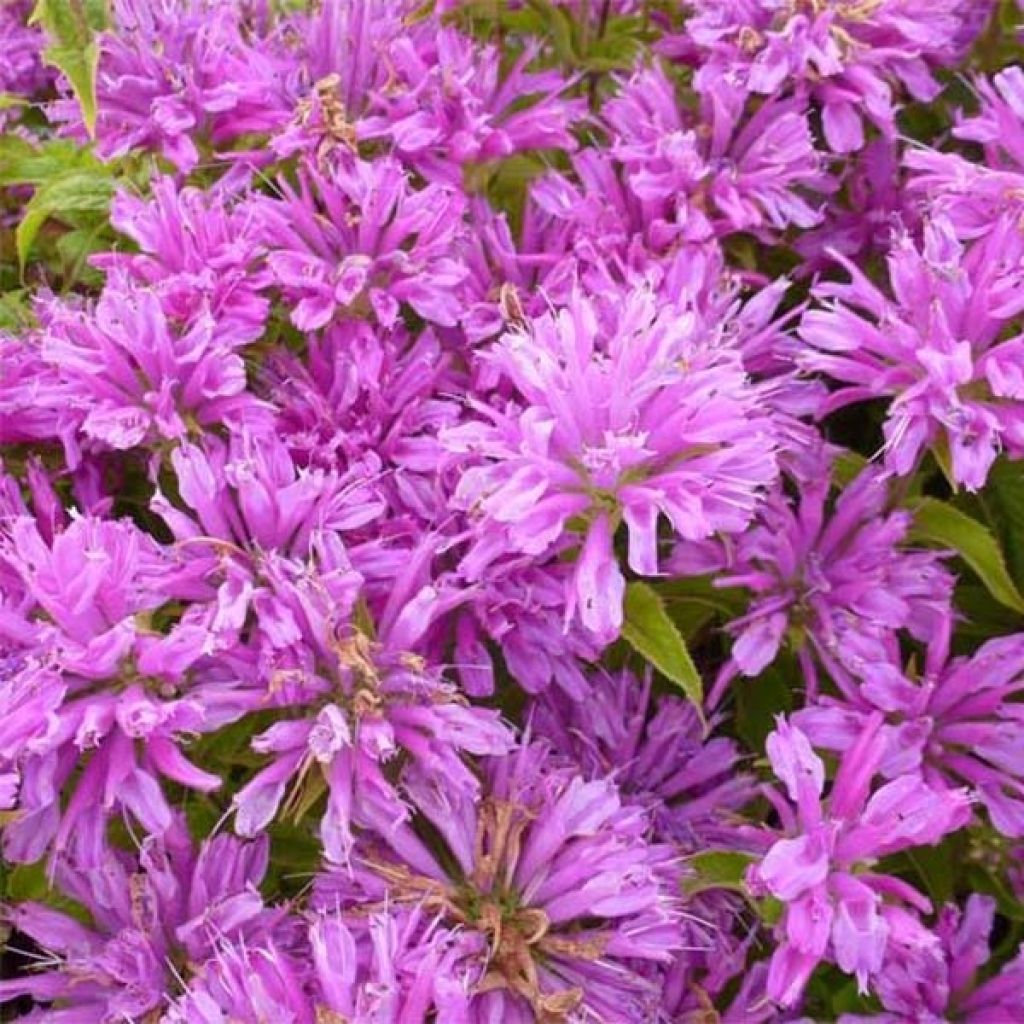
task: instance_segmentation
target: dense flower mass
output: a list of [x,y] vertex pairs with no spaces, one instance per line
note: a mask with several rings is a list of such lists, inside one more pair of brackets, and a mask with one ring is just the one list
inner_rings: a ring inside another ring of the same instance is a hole
[[39,1024],[793,1024],[1011,1024],[1024,1019],[1024,7],[1012,0],[495,0],[0,0],[0,1018]]

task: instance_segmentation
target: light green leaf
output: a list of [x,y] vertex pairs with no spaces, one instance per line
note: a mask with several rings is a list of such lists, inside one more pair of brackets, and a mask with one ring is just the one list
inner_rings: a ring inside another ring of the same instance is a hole
[[74,212],[92,212],[106,214],[114,191],[113,179],[90,172],[75,170],[41,185],[25,207],[22,219],[16,230],[15,239],[19,263],[23,271],[33,243],[40,230],[48,219]]
[[84,122],[90,135],[94,134],[97,110],[96,87],[96,75],[99,58],[97,36],[108,24],[107,0],[38,0],[30,20],[43,28],[50,41],[43,52],[44,60],[59,69],[67,78],[81,107]]
[[627,587],[624,604],[623,638],[640,654],[665,676],[679,686],[702,716],[703,692],[702,681],[681,634],[670,618],[660,597],[653,588],[643,582],[632,582]]
[[744,877],[748,866],[756,860],[753,855],[739,851],[711,850],[696,854],[686,859],[685,865],[693,873],[683,880],[683,890],[688,896],[710,889],[723,888],[745,893]]
[[992,532],[979,522],[947,503],[930,498],[916,499],[911,505],[914,515],[913,537],[929,544],[951,548],[956,551],[978,576],[996,600],[1015,611],[1024,613],[1024,600],[1010,576],[1000,547]]

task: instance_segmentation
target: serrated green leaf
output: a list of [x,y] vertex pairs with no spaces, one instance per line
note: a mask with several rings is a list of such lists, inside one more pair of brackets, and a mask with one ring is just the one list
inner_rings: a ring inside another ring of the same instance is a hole
[[931,498],[916,499],[911,506],[914,514],[913,537],[928,544],[954,549],[973,570],[996,600],[1015,611],[1024,613],[1024,600],[1010,576],[1001,550],[993,533],[983,525],[950,504]]
[[623,638],[664,676],[679,686],[701,715],[703,714],[703,688],[702,681],[681,634],[672,621],[660,597],[652,587],[642,582],[633,582],[627,586],[624,604]]
[[107,0],[38,0],[30,20],[43,28],[50,42],[43,51],[44,60],[61,71],[68,80],[81,107],[83,120],[91,137],[94,133],[97,110],[96,87],[96,75],[99,59],[97,36],[108,24]]
[[103,174],[103,166],[88,150],[69,140],[48,140],[44,145],[34,145],[16,135],[0,135],[0,186],[15,185],[40,185],[55,177],[63,175],[73,170],[88,170]]
[[99,176],[93,172],[73,171],[40,186],[25,207],[22,219],[15,232],[15,241],[19,263],[23,272],[29,252],[39,231],[49,218],[73,212],[85,212],[106,213],[114,192],[114,183],[109,177]]

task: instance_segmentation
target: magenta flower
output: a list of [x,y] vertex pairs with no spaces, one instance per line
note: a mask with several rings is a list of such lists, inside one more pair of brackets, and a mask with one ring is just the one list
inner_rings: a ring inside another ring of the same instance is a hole
[[930,903],[912,887],[892,876],[865,871],[879,858],[909,847],[934,844],[969,820],[967,790],[932,790],[917,774],[903,774],[871,793],[871,785],[885,751],[881,714],[872,716],[843,758],[827,800],[823,803],[824,765],[801,730],[779,717],[776,731],[767,738],[767,753],[776,775],[784,784],[793,808],[773,799],[788,837],[777,840],[760,862],[750,867],[747,880],[754,893],[769,894],[785,905],[777,931],[779,944],[770,961],[767,995],[785,1008],[796,1004],[814,967],[827,957],[845,972],[855,974],[862,995],[884,964],[889,933],[899,927],[899,905],[903,903],[927,913]]
[[326,857],[334,863],[348,864],[353,854],[355,824],[389,837],[410,815],[402,778],[413,766],[444,782],[450,792],[471,798],[480,790],[478,781],[463,760],[463,754],[500,754],[509,748],[512,738],[496,712],[470,705],[415,652],[417,642],[448,603],[429,585],[410,595],[397,583],[380,619],[376,640],[347,620],[347,608],[335,606],[327,589],[301,581],[295,586],[287,618],[280,618],[288,642],[279,647],[276,689],[287,685],[290,706],[306,712],[305,717],[281,719],[253,740],[253,749],[271,756],[271,763],[256,774],[235,796],[236,828],[244,835],[254,835],[266,827],[278,813],[290,783],[294,782],[290,806],[310,772],[321,772],[328,798],[319,829]]
[[973,116],[961,116],[953,130],[954,135],[965,141],[982,145],[985,159],[977,162],[955,152],[942,152],[923,147],[908,147],[903,160],[911,172],[909,187],[928,209],[948,219],[961,238],[978,238],[993,230],[1004,216],[1017,220],[1021,216],[1024,193],[1024,71],[1014,64],[993,76],[991,80],[979,77],[973,82],[981,109]]
[[711,699],[715,704],[735,670],[754,677],[773,662],[786,638],[795,646],[812,692],[818,688],[813,655],[842,660],[844,647],[856,640],[859,656],[884,660],[886,639],[896,630],[907,629],[918,639],[929,639],[948,608],[954,582],[937,553],[908,549],[905,544],[913,520],[910,511],[890,507],[888,477],[870,466],[842,490],[830,512],[827,505],[831,488],[828,453],[818,451],[817,466],[800,485],[800,501],[792,503],[781,489],[774,492],[758,513],[754,525],[731,545],[710,544],[694,551],[682,546],[671,564],[678,572],[716,572],[715,585],[744,587],[753,593],[746,611],[727,627],[735,637],[731,658],[719,678]]
[[[694,85],[704,95],[737,90],[761,96],[810,94],[822,110],[822,130],[831,149],[839,154],[854,151],[864,145],[864,118],[888,138],[896,135],[893,86],[901,86],[914,100],[932,101],[941,90],[931,71],[956,63],[980,27],[975,0],[908,0],[886,0],[792,3],[775,0],[707,0],[686,23],[684,38],[696,48],[700,65]],[[677,48],[671,37],[664,44],[669,51]]]
[[798,357],[803,367],[827,374],[841,385],[818,411],[821,416],[855,402],[884,397],[891,399],[884,428],[886,465],[900,476],[913,472],[926,446],[948,454],[953,480],[972,491],[981,488],[998,453],[1003,449],[1016,458],[1024,453],[1024,343],[1019,336],[1004,337],[1008,328],[1024,306],[1019,280],[1024,241],[1014,222],[1003,221],[993,233],[964,248],[947,220],[934,218],[925,224],[923,243],[919,248],[907,234],[896,235],[888,261],[892,299],[884,295],[854,264],[835,254],[852,278],[850,284],[822,283],[815,291],[826,303],[805,313],[798,332],[808,348]]
[[140,253],[105,252],[92,258],[92,263],[157,292],[167,318],[175,324],[188,324],[208,313],[216,321],[218,340],[234,348],[256,341],[264,329],[270,303],[259,294],[269,281],[268,272],[256,268],[263,251],[255,239],[257,227],[249,212],[220,193],[189,187],[178,188],[170,177],[162,177],[152,184],[152,197],[147,200],[123,191],[112,201],[111,224],[137,244]]
[[886,1012],[868,1017],[847,1013],[840,1018],[840,1024],[866,1024],[868,1020],[884,1024],[915,1024],[920,1021],[958,1020],[968,1024],[997,1024],[1018,1019],[1024,1012],[1024,953],[1020,952],[995,975],[979,981],[977,974],[990,957],[989,936],[993,926],[995,904],[991,898],[973,893],[967,900],[963,913],[954,906],[943,907],[934,931],[912,930],[894,942],[882,971],[877,978],[877,992]]
[[650,576],[659,572],[658,518],[664,514],[680,537],[690,541],[743,529],[776,472],[771,425],[757,407],[756,396],[734,352],[706,346],[684,312],[658,308],[649,291],[624,293],[621,308],[603,320],[594,301],[577,295],[568,307],[511,332],[483,358],[515,388],[518,398],[501,407],[479,407],[480,420],[442,433],[446,445],[469,461],[454,497],[479,527],[462,569],[474,579],[503,552],[518,551],[540,559],[567,548],[580,550],[572,584],[566,595],[566,620],[576,616],[598,641],[611,642],[620,629],[625,582],[611,544],[620,523],[627,524],[630,568]]
[[533,744],[487,762],[483,798],[476,803],[445,784],[445,779],[419,772],[411,787],[417,807],[444,839],[445,855],[433,853],[406,824],[394,832],[388,849],[371,850],[354,859],[355,879],[342,872],[322,878],[318,900],[327,907],[355,896],[430,907],[446,925],[460,927],[465,939],[463,968],[469,970],[472,999],[467,1014],[452,1019],[477,1024],[498,1020],[521,1024],[542,1020],[614,1020],[639,1024],[655,1019],[659,987],[636,972],[641,963],[666,964],[681,944],[679,906],[672,887],[678,883],[671,848],[648,842],[648,818],[640,808],[623,805],[613,784],[605,780],[585,781],[551,759],[544,745]]
[[[104,160],[119,157],[140,147],[163,155],[184,173],[194,169],[208,149],[222,148],[245,135],[270,131],[288,119],[292,106],[286,79],[291,65],[270,44],[247,37],[242,0],[117,0],[113,5],[113,29],[101,36],[97,88],[97,151]],[[53,114],[74,136],[86,137],[77,103],[69,99],[55,103]]]
[[821,221],[821,211],[809,200],[831,189],[831,180],[824,170],[820,154],[815,150],[804,106],[798,99],[766,103],[743,124],[742,98],[712,92],[706,99],[700,122],[681,106],[669,77],[656,64],[623,83],[620,94],[606,103],[602,112],[614,132],[612,152],[624,167],[629,188],[653,218],[658,217],[668,223],[705,222],[705,233],[721,236],[732,231],[751,231],[768,236],[791,225],[806,228]]
[[890,641],[885,661],[863,661],[831,666],[831,673],[840,691],[836,697],[828,696],[794,715],[794,720],[821,748],[844,750],[854,741],[864,721],[876,714],[885,715],[888,746],[879,770],[890,777],[908,771],[921,772],[928,783],[938,790],[968,784],[1000,833],[1013,838],[1024,837],[1024,763],[1019,752],[1024,733],[1024,720],[1017,697],[1024,689],[1024,633],[990,640],[969,657],[948,658],[952,621],[948,615],[929,646],[922,672],[901,669],[898,646]]
[[352,477],[365,474],[372,489],[393,517],[415,523],[415,528],[448,520],[451,484],[438,470],[445,453],[438,436],[441,429],[460,421],[462,406],[451,397],[464,382],[453,373],[452,358],[429,329],[414,337],[398,323],[391,331],[380,331],[362,320],[347,320],[330,326],[320,334],[308,337],[303,359],[288,353],[277,353],[263,368],[263,386],[278,410],[275,428],[296,464],[308,470],[343,472]]
[[740,752],[735,742],[725,737],[703,738],[703,727],[692,704],[671,696],[652,701],[650,676],[641,683],[628,670],[615,674],[600,672],[592,675],[588,691],[574,700],[552,689],[537,701],[530,720],[536,735],[547,738],[559,754],[569,757],[587,779],[613,777],[623,796],[650,809],[658,839],[676,842],[691,850],[732,843],[730,821],[755,794],[753,779],[739,771]]
[[375,318],[384,328],[396,324],[403,303],[430,322],[451,327],[461,316],[457,289],[467,272],[455,254],[463,216],[463,199],[453,189],[433,183],[416,190],[399,164],[388,157],[369,162],[354,158],[340,160],[326,173],[308,162],[301,167],[298,191],[285,181],[279,183],[281,199],[254,199],[252,214],[260,223],[270,271],[288,301],[294,304],[291,320],[304,332],[325,327],[334,318]]
[[[59,853],[75,833],[101,834],[114,808],[129,810],[150,834],[162,835],[172,824],[172,811],[160,784],[161,777],[204,792],[220,787],[220,778],[191,764],[180,749],[188,736],[215,729],[238,717],[252,702],[232,667],[200,664],[184,678],[173,656],[174,644],[151,628],[152,613],[189,589],[190,581],[148,536],[129,523],[76,518],[47,544],[33,520],[21,517],[9,524],[2,548],[2,560],[19,573],[29,602],[5,632],[16,626],[30,649],[16,658],[11,688],[19,700],[5,709],[8,729],[21,734],[21,785],[16,818],[4,828],[5,857],[27,862],[39,858],[50,845]],[[62,790],[70,795],[64,806],[55,796]],[[28,717],[44,710],[42,721]]]
[[585,115],[586,101],[563,96],[573,82],[555,70],[527,71],[540,49],[539,44],[528,44],[510,67],[502,68],[502,51],[491,45],[480,46],[451,27],[399,37],[384,49],[393,75],[357,128],[360,139],[388,139],[398,156],[427,179],[462,186],[462,165],[493,162],[529,149],[556,149],[569,152],[577,147],[569,127]]
[[93,308],[77,308],[52,301],[43,306],[42,358],[54,367],[63,386],[50,402],[64,401],[78,417],[83,436],[122,451],[164,438],[178,439],[216,424],[263,416],[262,405],[246,391],[245,366],[228,332],[223,335],[208,307],[184,324],[173,323],[163,308],[159,296],[149,289],[118,282],[107,286]]
[[28,995],[37,1008],[20,1019],[73,1021],[142,1020],[161,1012],[176,984],[176,970],[199,971],[221,940],[257,941],[275,931],[283,912],[266,908],[257,889],[269,866],[266,842],[245,844],[223,835],[192,849],[180,821],[166,843],[149,838],[134,858],[106,846],[85,853],[71,865],[60,861],[56,879],[62,891],[91,913],[91,925],[42,903],[24,902],[8,908],[5,917],[17,930],[32,939],[43,952],[38,968],[22,977],[0,981],[0,1003]]
[[[0,95],[27,102],[38,98],[50,85],[54,77],[53,70],[42,63],[42,51],[45,40],[42,31],[28,23],[34,5],[28,0],[9,0],[0,6]],[[6,128],[12,121],[16,121],[20,112],[19,104],[15,103],[8,109],[0,109],[0,129]]]

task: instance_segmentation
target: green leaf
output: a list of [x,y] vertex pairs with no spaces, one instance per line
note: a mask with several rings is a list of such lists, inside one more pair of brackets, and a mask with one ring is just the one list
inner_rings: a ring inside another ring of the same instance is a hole
[[984,492],[984,499],[991,513],[990,522],[1000,531],[1010,570],[1017,581],[1024,581],[1024,467],[1021,463],[998,460],[990,471],[987,485]]
[[19,263],[23,272],[32,245],[40,230],[47,220],[55,216],[65,217],[70,212],[92,212],[106,214],[114,191],[114,184],[111,178],[84,171],[76,170],[49,181],[39,187],[24,209],[23,217],[16,230],[15,239]]
[[661,599],[653,588],[643,582],[633,582],[628,585],[625,595],[623,637],[631,646],[665,676],[680,687],[702,716],[703,692],[702,681],[681,634],[671,620]]
[[49,43],[43,51],[44,60],[59,69],[67,78],[81,107],[84,122],[90,135],[94,134],[97,110],[96,89],[96,75],[100,51],[95,37],[108,25],[107,0],[38,0],[30,21],[41,25],[49,38]]
[[744,878],[748,866],[756,860],[753,855],[738,851],[712,850],[696,854],[686,859],[685,865],[694,873],[682,881],[684,892],[689,896],[709,889],[724,888],[746,893]]
[[931,498],[914,500],[911,506],[914,513],[912,536],[921,541],[955,550],[978,576],[996,600],[1017,612],[1024,612],[1024,600],[1009,574],[1002,552],[994,535],[983,525],[951,505]]
[[0,186],[29,184],[40,185],[55,177],[64,175],[72,170],[88,170],[102,174],[106,173],[102,165],[90,151],[71,141],[62,139],[48,140],[44,145],[35,145],[15,135],[0,136]]

